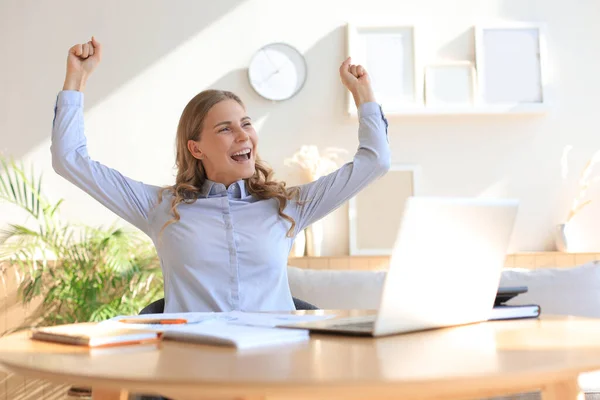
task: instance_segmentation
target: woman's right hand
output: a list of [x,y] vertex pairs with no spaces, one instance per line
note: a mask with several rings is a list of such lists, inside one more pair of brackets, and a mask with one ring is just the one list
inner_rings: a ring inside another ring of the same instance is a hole
[[77,44],[69,49],[67,61],[67,71],[63,90],[74,90],[83,91],[87,79],[91,74],[100,62],[102,54],[102,46],[93,36],[90,42],[82,44]]
[[373,91],[370,78],[365,68],[361,65],[355,65],[351,64],[351,59],[349,56],[341,65],[339,71],[342,82],[353,95],[357,109],[362,103],[375,101],[375,97]]

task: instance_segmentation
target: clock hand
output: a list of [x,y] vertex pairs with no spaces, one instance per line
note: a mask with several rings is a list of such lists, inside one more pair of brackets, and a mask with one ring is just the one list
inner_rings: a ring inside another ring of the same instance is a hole
[[270,74],[258,84],[262,84],[267,81],[274,75],[280,72],[282,68],[286,67],[287,62],[286,64],[285,60],[275,71]]
[[264,49],[262,50],[269,62],[273,67],[276,67],[274,62],[271,59],[268,52],[267,53]]
[[279,73],[280,70],[278,68],[277,70],[268,75],[268,76],[259,83],[261,85],[265,82],[269,80],[272,76],[278,73]]

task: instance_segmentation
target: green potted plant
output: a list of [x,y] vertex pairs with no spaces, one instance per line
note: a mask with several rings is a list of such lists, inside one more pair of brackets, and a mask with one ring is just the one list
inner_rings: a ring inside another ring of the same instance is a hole
[[63,199],[53,203],[43,195],[42,176],[36,176],[32,167],[29,172],[13,161],[0,156],[0,201],[19,207],[27,213],[29,219],[22,224],[12,223],[0,230],[0,261],[9,268],[16,268],[19,278],[18,297],[25,304],[31,303],[33,299],[41,298],[42,302],[27,322],[19,328],[89,321],[100,321],[118,315],[137,314],[142,307],[163,296],[163,281],[160,266],[153,246],[141,233],[115,226],[103,227],[91,227],[66,222],[60,218],[59,212]]

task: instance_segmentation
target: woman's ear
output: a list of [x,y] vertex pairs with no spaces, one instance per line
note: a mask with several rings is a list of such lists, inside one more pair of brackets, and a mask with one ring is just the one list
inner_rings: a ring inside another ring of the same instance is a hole
[[198,147],[198,143],[192,140],[188,140],[187,145],[187,147],[190,152],[194,158],[201,160],[205,157],[203,153]]

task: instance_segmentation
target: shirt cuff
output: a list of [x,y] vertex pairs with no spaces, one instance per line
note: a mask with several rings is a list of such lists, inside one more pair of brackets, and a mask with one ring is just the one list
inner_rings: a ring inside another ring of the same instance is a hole
[[57,99],[57,105],[61,105],[78,106],[82,107],[84,99],[82,92],[74,90],[64,90],[59,92]]
[[385,124],[386,128],[386,135],[387,133],[387,129],[389,126],[388,122],[383,112],[381,105],[375,102],[367,102],[360,105],[358,112],[359,118],[366,116],[373,115],[380,115]]
[[375,114],[381,113],[381,109],[378,103],[374,102],[366,102],[362,104],[359,107],[358,111],[359,117]]

